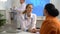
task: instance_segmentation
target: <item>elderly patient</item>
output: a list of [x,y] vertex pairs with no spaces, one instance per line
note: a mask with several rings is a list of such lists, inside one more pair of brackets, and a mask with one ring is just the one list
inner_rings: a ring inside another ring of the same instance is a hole
[[40,30],[40,34],[60,34],[60,23],[57,17],[59,15],[59,11],[57,10],[53,4],[49,3],[47,4],[46,4],[44,9],[44,13],[46,17],[46,18],[43,23]]

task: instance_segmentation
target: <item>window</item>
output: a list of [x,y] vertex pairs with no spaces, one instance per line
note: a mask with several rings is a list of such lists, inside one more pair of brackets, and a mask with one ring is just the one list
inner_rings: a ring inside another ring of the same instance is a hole
[[12,4],[12,0],[0,0],[0,10],[3,10],[11,8]]
[[43,16],[43,12],[45,4],[50,3],[50,0],[26,0],[26,3],[29,4],[33,4],[34,9],[33,7],[33,13],[34,13],[38,16]]
[[0,0],[0,2],[6,2],[8,0]]
[[4,10],[6,5],[7,0],[0,0],[0,10]]

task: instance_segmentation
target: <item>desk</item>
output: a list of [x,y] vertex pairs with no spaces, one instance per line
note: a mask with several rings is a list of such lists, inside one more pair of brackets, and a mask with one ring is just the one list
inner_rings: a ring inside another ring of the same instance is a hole
[[0,33],[1,34],[37,34],[35,33],[25,32],[21,31],[23,32],[15,33],[10,33],[4,32]]

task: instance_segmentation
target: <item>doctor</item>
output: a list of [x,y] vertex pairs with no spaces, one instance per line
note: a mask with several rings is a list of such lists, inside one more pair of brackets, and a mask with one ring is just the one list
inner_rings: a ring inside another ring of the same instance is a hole
[[20,3],[19,8],[16,9],[19,10],[21,12],[23,12],[25,9],[26,5],[25,0],[20,0]]
[[20,14],[22,14],[22,13],[25,9],[26,6],[25,1],[26,0],[20,0],[20,7],[16,9],[17,11],[17,28],[20,29]]
[[20,13],[20,19],[21,25],[21,29],[25,31],[34,32],[36,31],[36,14],[33,14],[32,11],[33,7],[32,4],[28,4],[26,7],[25,11],[24,11],[22,16]]

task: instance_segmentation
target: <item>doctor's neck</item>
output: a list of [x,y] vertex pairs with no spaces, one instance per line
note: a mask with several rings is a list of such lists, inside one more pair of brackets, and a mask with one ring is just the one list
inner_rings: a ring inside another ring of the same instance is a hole
[[25,1],[26,0],[20,0],[20,4],[23,4]]
[[26,13],[28,17],[31,17],[31,13]]
[[20,4],[24,4],[24,1],[23,3],[21,2]]

